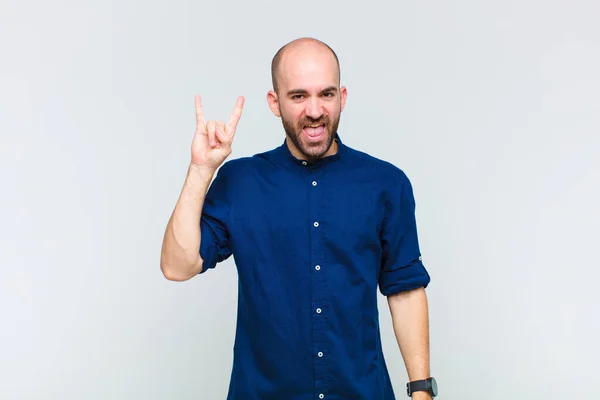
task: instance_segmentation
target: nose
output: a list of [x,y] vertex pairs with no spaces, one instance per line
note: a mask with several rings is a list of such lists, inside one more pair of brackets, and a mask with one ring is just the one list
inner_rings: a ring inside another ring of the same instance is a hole
[[313,97],[307,103],[306,111],[305,111],[307,116],[313,119],[318,119],[323,115],[323,111],[318,99],[317,99]]

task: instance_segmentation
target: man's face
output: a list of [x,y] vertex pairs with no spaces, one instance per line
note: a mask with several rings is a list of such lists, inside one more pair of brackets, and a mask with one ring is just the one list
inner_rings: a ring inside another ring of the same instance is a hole
[[295,148],[297,155],[307,159],[317,159],[331,154],[333,140],[338,128],[341,112],[345,104],[346,94],[346,88],[339,88],[339,80],[337,63],[331,53],[324,51],[308,51],[304,52],[291,50],[283,59],[279,69],[278,92],[274,97],[271,92],[269,101],[273,111],[281,117],[283,126],[287,136]]

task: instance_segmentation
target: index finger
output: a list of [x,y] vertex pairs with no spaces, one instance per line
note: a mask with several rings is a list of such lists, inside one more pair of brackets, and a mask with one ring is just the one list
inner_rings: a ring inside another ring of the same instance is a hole
[[206,124],[204,119],[204,115],[202,105],[201,97],[197,94],[195,97],[195,109],[197,125],[197,128],[200,128],[201,130],[205,130]]
[[228,123],[227,127],[228,133],[232,133],[236,130],[237,126],[242,114],[243,105],[245,100],[243,96],[238,97],[238,98],[232,114]]

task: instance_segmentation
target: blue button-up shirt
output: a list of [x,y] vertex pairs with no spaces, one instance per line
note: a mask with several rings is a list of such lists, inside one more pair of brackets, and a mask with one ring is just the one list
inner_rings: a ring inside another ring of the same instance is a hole
[[252,156],[229,160],[220,167],[207,193],[201,220],[201,256],[203,260],[203,273],[233,255],[238,274],[238,314],[228,400],[351,400],[390,400],[395,398],[382,351],[377,302],[378,290],[385,296],[428,285],[430,278],[421,260],[415,218],[415,204],[411,183],[403,171],[391,164],[344,145],[337,134],[338,148],[337,154],[312,162],[295,159],[284,142],[280,147]]

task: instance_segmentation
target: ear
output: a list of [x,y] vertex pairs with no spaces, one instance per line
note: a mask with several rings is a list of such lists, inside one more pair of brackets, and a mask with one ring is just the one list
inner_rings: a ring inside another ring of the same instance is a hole
[[343,85],[340,89],[341,106],[341,110],[343,110],[346,104],[347,92],[346,86],[345,88]]
[[274,90],[270,90],[267,94],[267,100],[269,107],[273,113],[276,117],[281,117],[281,115],[279,109],[279,102],[278,97]]

